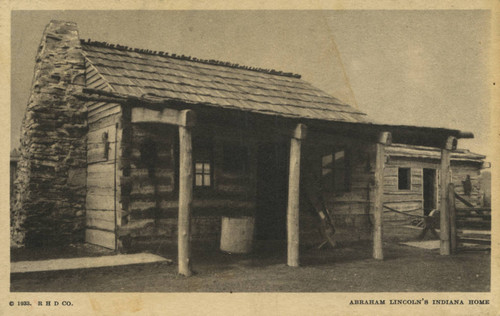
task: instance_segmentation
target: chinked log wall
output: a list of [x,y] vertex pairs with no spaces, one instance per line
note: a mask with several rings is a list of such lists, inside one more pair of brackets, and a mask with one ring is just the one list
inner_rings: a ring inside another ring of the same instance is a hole
[[[124,137],[122,141],[122,158],[119,164],[124,173],[120,181],[120,199],[123,210],[123,218],[118,233],[125,247],[131,242],[158,237],[164,242],[177,242],[178,193],[178,134],[177,127],[164,124],[144,123],[125,123],[130,121],[125,110],[124,115]],[[211,157],[213,177],[210,188],[194,188],[193,215],[191,223],[191,239],[215,245],[219,242],[221,223],[221,216],[253,215],[255,190],[255,163],[249,163],[249,167],[239,171],[229,171],[224,169],[224,147],[242,144],[249,148],[252,142],[244,143],[230,131],[215,127],[206,128],[201,123],[193,129],[193,161],[196,162],[199,157]],[[251,150],[247,150],[250,161],[255,161]]]
[[[323,192],[323,199],[332,219],[336,230],[335,237],[337,241],[346,242],[371,239],[372,225],[374,185],[375,169],[375,145],[352,138],[347,138],[339,136],[314,133],[310,133],[305,144],[303,173],[312,172],[316,174],[316,179],[320,182],[322,164],[321,157],[334,149],[345,148],[350,158],[349,185],[347,192],[340,193],[330,192]],[[318,217],[307,211],[307,202],[303,198],[301,202],[300,225],[301,236],[300,240],[302,244],[317,244],[323,241],[318,233],[319,221]]]

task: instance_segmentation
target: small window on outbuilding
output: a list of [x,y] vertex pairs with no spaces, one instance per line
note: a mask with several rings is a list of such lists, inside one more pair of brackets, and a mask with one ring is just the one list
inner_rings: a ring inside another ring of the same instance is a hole
[[401,190],[410,190],[411,188],[411,168],[398,168],[398,189]]

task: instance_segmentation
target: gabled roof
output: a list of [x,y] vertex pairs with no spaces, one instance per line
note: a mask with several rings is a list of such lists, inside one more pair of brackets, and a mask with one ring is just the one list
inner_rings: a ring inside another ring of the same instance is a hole
[[314,87],[296,75],[270,70],[257,69],[226,63],[194,59],[185,57],[128,48],[96,42],[81,42],[87,65],[87,88],[93,88],[135,97],[155,97],[166,100],[175,100],[189,104],[201,104],[216,107],[227,108],[293,118],[317,119],[352,123],[368,122],[366,114]]

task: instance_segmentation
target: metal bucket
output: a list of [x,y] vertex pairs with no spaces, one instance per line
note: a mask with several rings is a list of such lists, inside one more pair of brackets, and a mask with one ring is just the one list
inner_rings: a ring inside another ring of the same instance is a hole
[[253,246],[255,218],[253,217],[222,217],[221,239],[220,244],[220,249],[223,251],[228,253],[243,254],[251,252]]

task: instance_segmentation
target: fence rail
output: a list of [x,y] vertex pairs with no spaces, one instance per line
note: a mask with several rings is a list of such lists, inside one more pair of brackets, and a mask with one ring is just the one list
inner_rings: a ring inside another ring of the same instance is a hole
[[470,203],[455,192],[454,197],[468,207],[455,208],[456,215],[455,219],[455,223],[457,230],[457,241],[461,244],[468,243],[482,245],[491,245],[491,208],[485,207],[475,207]]

